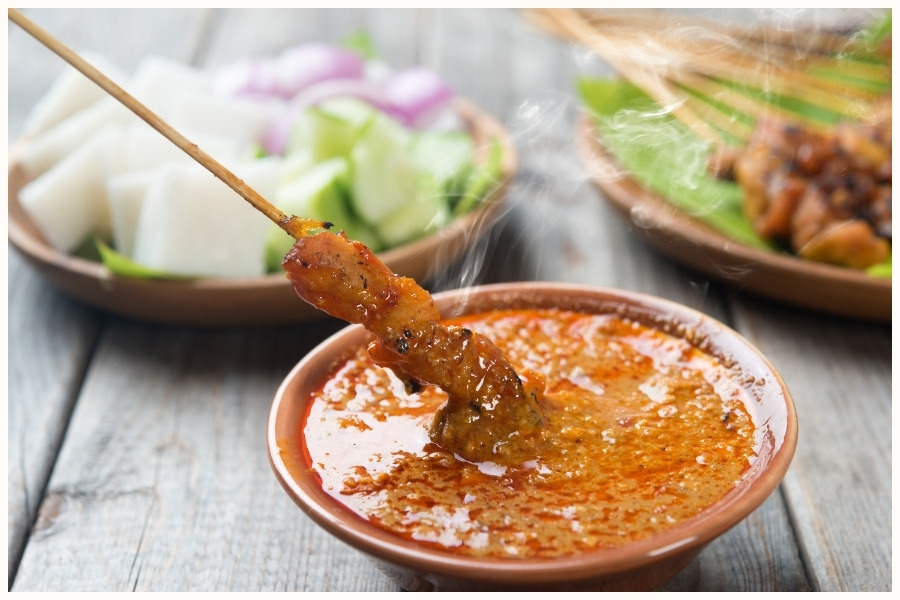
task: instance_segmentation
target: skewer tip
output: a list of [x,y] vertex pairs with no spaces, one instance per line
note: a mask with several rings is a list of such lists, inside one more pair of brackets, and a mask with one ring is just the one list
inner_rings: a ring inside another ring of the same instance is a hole
[[284,219],[278,223],[281,228],[295,239],[298,239],[312,235],[318,230],[326,230],[331,229],[334,225],[332,222],[291,216]]

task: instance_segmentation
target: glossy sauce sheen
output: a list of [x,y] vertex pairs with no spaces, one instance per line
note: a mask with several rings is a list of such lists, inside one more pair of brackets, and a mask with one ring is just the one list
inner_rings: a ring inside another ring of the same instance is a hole
[[352,359],[342,362],[318,389],[303,427],[304,446],[325,490],[363,518],[406,538],[464,555],[517,558],[561,556],[601,547],[613,547],[646,537],[692,517],[732,489],[755,458],[754,426],[733,372],[682,339],[613,316],[530,310],[497,312],[447,321],[486,334],[501,348],[516,368],[532,368],[547,375],[547,391],[542,406],[547,421],[534,459],[516,467],[463,461],[429,441],[428,430],[432,417],[447,396],[434,387],[409,396],[400,381],[387,370],[373,365],[362,347]]

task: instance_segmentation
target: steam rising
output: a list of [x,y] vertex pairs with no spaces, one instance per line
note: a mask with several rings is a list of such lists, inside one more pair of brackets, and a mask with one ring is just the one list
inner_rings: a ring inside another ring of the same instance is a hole
[[[565,245],[567,237],[559,206],[594,202],[593,197],[578,193],[590,180],[613,181],[626,175],[647,150],[663,148],[677,153],[678,163],[658,163],[658,179],[666,184],[655,192],[668,198],[695,193],[704,179],[709,187],[706,165],[714,148],[708,139],[699,137],[674,116],[683,106],[683,100],[657,103],[651,110],[621,110],[605,123],[604,140],[610,143],[625,140],[633,150],[621,169],[606,164],[597,172],[588,172],[575,144],[584,104],[578,94],[561,91],[524,99],[507,123],[520,162],[515,179],[507,188],[504,211],[493,228],[446,271],[432,275],[433,289],[465,288],[493,281],[532,280],[542,270],[541,280],[553,270],[526,263],[526,257],[539,261],[558,260],[557,256],[579,252]],[[847,29],[878,16],[883,9],[768,8],[764,9],[678,9],[685,17],[683,21],[674,16],[658,36],[629,34],[633,42],[620,57],[630,65],[638,65],[648,77],[661,79],[682,67],[691,49],[702,47],[713,58],[731,56],[736,50],[747,51],[750,46],[746,33],[764,22],[767,34],[792,40],[802,23],[805,31]],[[616,68],[582,43],[570,43],[570,56],[580,76],[613,75]],[[727,208],[734,209],[735,197],[726,194],[692,211],[698,218]],[[637,208],[631,216],[637,227],[650,227],[661,218],[655,212],[652,221]],[[715,15],[730,27],[713,29],[698,24]],[[497,246],[506,246],[506,263],[498,266],[494,260]],[[684,48],[686,54],[672,53],[661,37]],[[752,46],[771,58],[779,53],[769,53],[769,45],[756,43]],[[588,212],[581,233],[591,234]],[[722,275],[740,278],[742,270],[733,266],[734,272]],[[757,74],[764,85],[770,73],[762,70]],[[673,214],[686,208],[672,208]]]

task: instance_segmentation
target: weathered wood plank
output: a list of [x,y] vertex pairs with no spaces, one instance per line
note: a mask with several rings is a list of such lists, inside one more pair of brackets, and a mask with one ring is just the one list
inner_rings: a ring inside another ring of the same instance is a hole
[[7,435],[8,468],[7,479],[8,523],[8,575],[10,584],[34,519],[66,428],[84,372],[89,362],[102,320],[100,315],[76,304],[45,283],[24,261],[19,255],[11,252],[8,258],[8,308],[10,316],[8,327],[8,372]]
[[663,586],[662,591],[732,592],[755,591],[759,592],[778,591],[809,591],[810,587],[803,570],[798,548],[786,512],[780,489],[754,512],[728,532],[713,542],[683,571]]
[[[85,370],[102,323],[101,316],[65,297],[43,281],[11,248],[8,260],[9,301],[10,321],[8,461],[8,574],[11,582],[45,487]],[[10,144],[19,137],[24,120],[35,102],[44,94],[58,74],[69,67],[59,58],[10,22],[9,29],[8,84],[10,88],[8,111],[8,137]],[[103,53],[122,61],[123,68],[136,57],[120,50],[129,47],[110,24],[130,21],[138,26],[144,15],[140,10],[127,14],[100,10],[87,19],[84,12],[26,9],[25,14],[74,48]],[[147,36],[148,32],[137,26],[135,34]]]
[[891,587],[891,516],[892,512],[891,441],[891,327],[802,313],[790,308],[758,301],[741,305],[737,315],[742,333],[761,349],[780,372],[792,395],[797,408],[800,431],[796,456],[782,485],[814,591],[889,591]]
[[292,365],[317,342],[343,324],[331,320],[299,328],[214,331],[152,327],[111,318],[108,332],[101,340],[77,404],[35,528],[22,559],[13,590],[125,591],[319,589],[370,589],[381,581],[373,567],[360,555],[333,540],[299,513],[273,477],[266,457],[264,437],[266,419],[274,392]]

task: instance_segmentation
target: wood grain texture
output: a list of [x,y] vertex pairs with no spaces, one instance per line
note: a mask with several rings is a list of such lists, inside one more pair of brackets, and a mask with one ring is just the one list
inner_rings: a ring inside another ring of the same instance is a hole
[[100,315],[73,303],[42,280],[16,254],[8,257],[9,280],[8,309],[14,317],[9,320],[7,435],[8,468],[7,477],[8,529],[8,574],[11,582],[40,503],[72,410],[102,322]]
[[[724,289],[700,274],[676,266],[645,244],[590,183],[574,147],[578,104],[573,82],[585,63],[577,49],[534,30],[517,12],[507,9],[420,9],[25,10],[27,15],[74,47],[103,52],[131,72],[146,54],[162,55],[209,68],[243,56],[270,53],[306,40],[336,40],[365,29],[388,62],[402,67],[422,63],[440,71],[456,90],[502,120],[514,135],[520,155],[520,173],[511,191],[509,212],[477,248],[426,283],[433,290],[499,281],[552,280],[616,287],[665,297],[707,313],[738,330],[766,354],[787,381],[798,409],[801,441],[783,486],[755,512],[705,549],[691,565],[662,589],[670,591],[884,591],[891,590],[891,339],[889,328],[810,314]],[[215,330],[186,327],[160,327],[94,313],[56,293],[12,253],[9,258],[9,584],[12,591],[399,591],[367,558],[320,530],[292,504],[272,474],[265,455],[265,422],[275,389],[301,356],[342,324],[329,320],[294,327]],[[9,25],[9,142],[16,138],[26,114],[64,65]]]
[[794,461],[782,485],[813,588],[818,591],[889,591],[891,587],[891,412],[891,327],[804,314],[759,302],[737,304],[739,329],[777,366],[794,399],[800,424],[799,441]]
[[[263,440],[268,409],[278,385],[293,364],[317,341],[335,330],[339,323],[328,321],[298,330],[289,328],[221,331],[161,328],[111,319],[93,360],[13,590],[37,589],[82,591],[271,589],[280,582],[264,577],[265,569],[276,568],[270,553],[290,552],[300,542],[316,548],[330,548],[323,532],[307,523],[281,490],[268,467]],[[353,577],[360,570],[355,556],[337,554],[345,574],[323,566],[317,573],[308,573],[310,589],[319,589],[329,577]]]
[[785,509],[783,496],[779,490],[753,513],[720,538],[715,540],[682,572],[663,586],[662,591],[735,592],[752,590],[762,592],[811,591],[808,583]]
[[[69,415],[78,395],[79,387],[95,341],[101,330],[102,317],[59,294],[36,276],[15,253],[8,258],[9,312],[16,317],[10,320],[9,333],[11,344],[9,363],[8,520],[8,574],[12,578],[31,526],[58,449],[66,430]],[[8,81],[11,90],[8,107],[8,134],[10,143],[17,139],[28,112],[59,74],[68,66],[10,22],[9,33]],[[52,11],[28,8],[25,13],[79,49],[112,54],[118,47],[127,48],[110,23],[120,23],[120,17],[134,24],[134,33],[140,35],[138,24],[145,15],[138,11],[128,14],[99,11],[92,20],[73,18],[79,11]],[[117,61],[128,58],[124,52],[116,52]],[[170,26],[167,17],[160,24]]]

